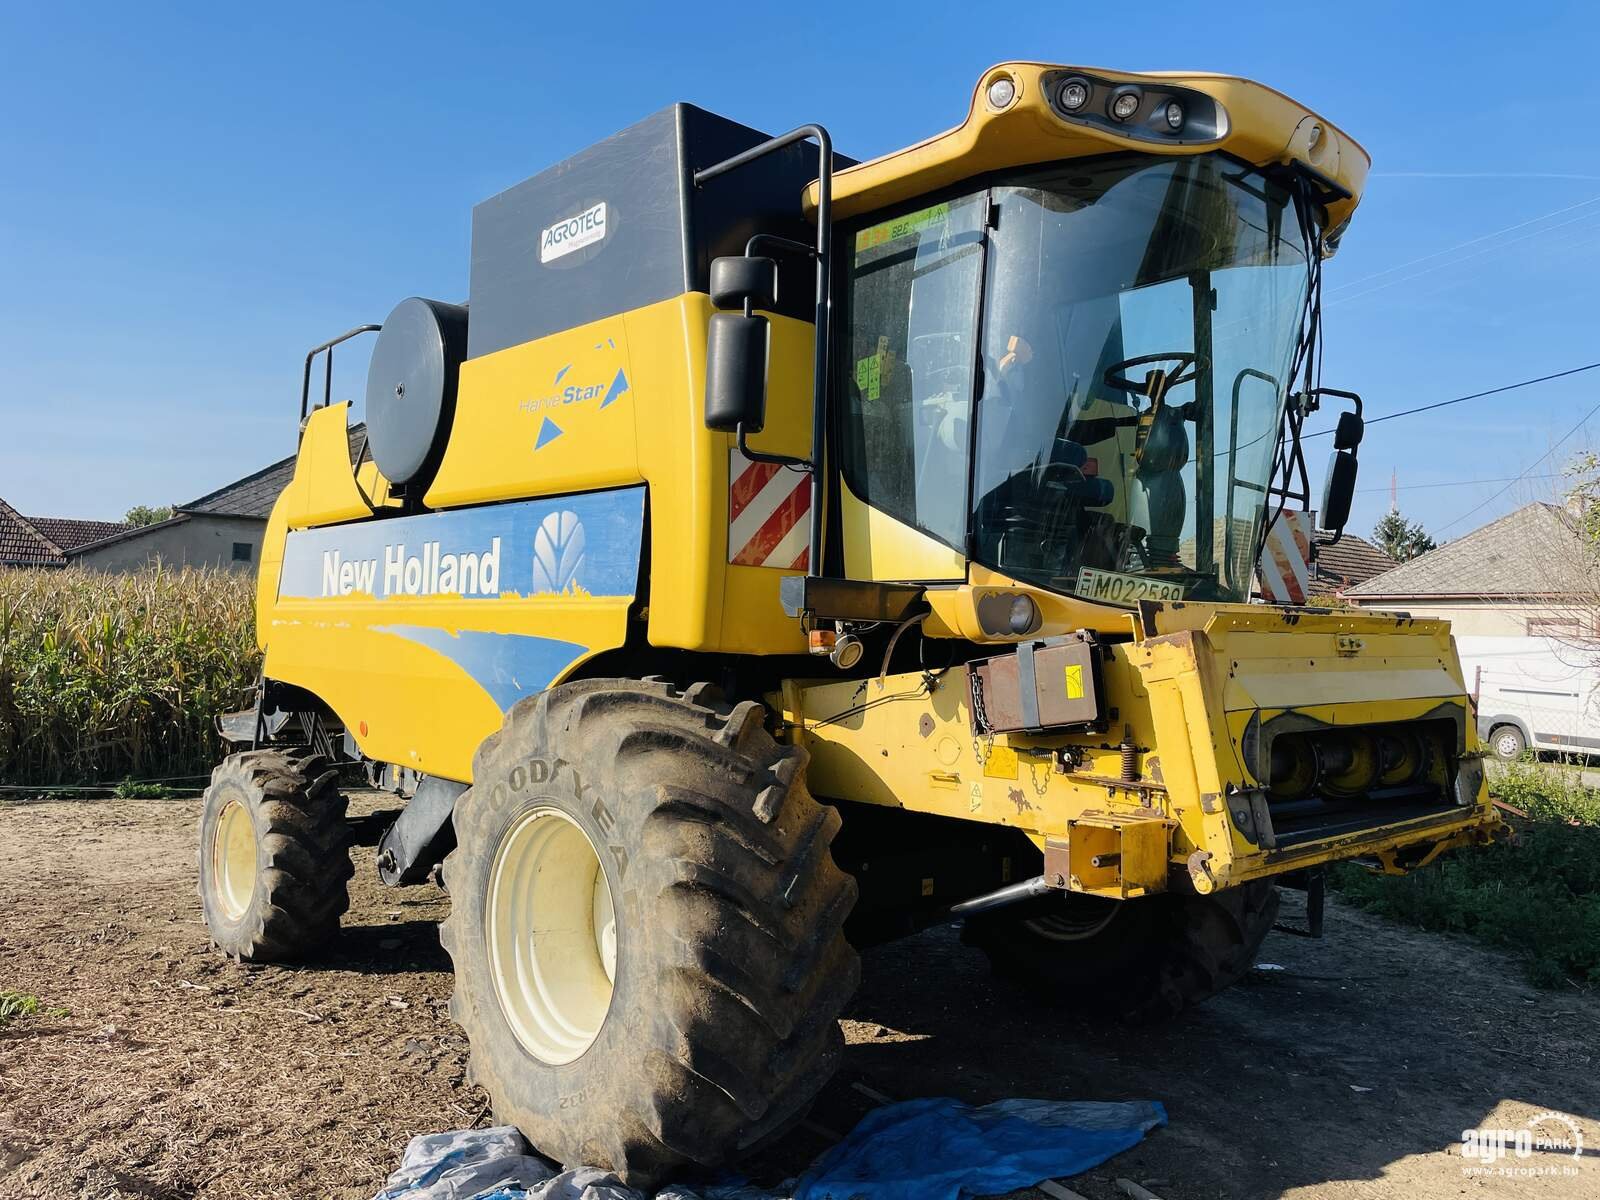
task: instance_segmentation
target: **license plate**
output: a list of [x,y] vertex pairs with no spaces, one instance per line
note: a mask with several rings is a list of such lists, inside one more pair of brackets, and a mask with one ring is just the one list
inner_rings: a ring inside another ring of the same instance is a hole
[[1184,593],[1183,585],[1178,582],[1104,571],[1086,567],[1080,569],[1075,592],[1084,598],[1121,603],[1132,603],[1142,600],[1180,600]]

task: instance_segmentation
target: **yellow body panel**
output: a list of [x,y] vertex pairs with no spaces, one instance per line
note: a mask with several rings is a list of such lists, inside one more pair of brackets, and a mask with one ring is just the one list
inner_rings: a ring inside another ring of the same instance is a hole
[[930,581],[961,580],[966,576],[967,562],[962,553],[859,499],[846,482],[841,481],[841,512],[846,574],[850,578],[883,581]]
[[[1085,72],[1115,82],[1176,85],[1205,92],[1227,112],[1228,126],[1221,138],[1201,142],[1160,144],[1065,120],[1054,112],[1042,90],[1041,77],[1070,68],[1048,64],[1016,62],[998,65],[981,76],[963,124],[915,145],[842,171],[834,177],[833,204],[837,216],[848,216],[929,194],[992,170],[1126,150],[1178,155],[1224,151],[1258,166],[1298,158],[1350,191],[1354,198],[1329,204],[1330,229],[1349,219],[1362,192],[1370,165],[1369,154],[1346,133],[1277,91],[1254,82],[1226,74],[1173,72],[1135,73],[1082,67]],[[988,87],[1001,76],[1013,80],[1017,98],[1002,112],[987,104]],[[816,184],[807,193],[808,205],[816,206]]]
[[[778,604],[778,581],[790,571],[728,563],[729,459],[733,438],[706,430],[702,422],[704,347],[711,307],[705,295],[687,295],[464,363],[452,438],[425,502],[436,514],[403,518],[443,525],[451,519],[500,512],[502,504],[546,497],[593,497],[645,484],[633,537],[649,552],[647,631],[652,644],[709,652],[775,654],[804,652],[804,633]],[[280,498],[269,525],[258,586],[258,632],[269,678],[307,688],[336,711],[368,757],[466,781],[475,747],[501,723],[503,707],[480,676],[462,665],[474,637],[491,635],[574,648],[549,683],[564,679],[595,654],[623,645],[635,595],[631,584],[611,595],[509,593],[490,599],[438,594],[383,596],[358,587],[338,593],[338,576],[311,595],[280,594],[286,539],[311,530],[373,537],[394,526],[372,521],[367,496],[398,517],[388,486],[369,462],[354,472],[349,460],[346,404],[315,410],[307,422],[294,478]],[[812,329],[805,323],[774,315],[767,428],[751,444],[770,452],[809,455]],[[540,444],[541,425],[555,421],[560,431]],[[409,534],[414,547],[433,525]],[[505,546],[507,556],[528,548]]]
[[443,598],[277,600],[261,630],[268,644],[268,675],[310,689],[336,712],[369,758],[469,783],[472,758],[481,742],[502,725],[503,709],[470,674],[443,653],[388,631],[396,626],[435,628],[452,637],[479,632],[550,638],[587,645],[590,651],[571,664],[575,670],[592,653],[622,644],[630,598],[577,598],[552,596],[488,602]]
[[[777,605],[778,570],[727,563],[729,435],[709,431],[703,425],[704,349],[712,308],[705,294],[691,293],[466,362],[462,368],[454,432],[427,499],[429,507],[443,508],[641,483],[648,484],[651,549],[650,643],[692,650],[771,654],[804,650],[803,635]],[[812,326],[790,318],[772,315],[767,428],[750,443],[767,452],[808,455],[810,448]],[[560,431],[539,444],[547,421]]]
[[349,402],[313,409],[306,421],[292,479],[278,501],[290,528],[302,528],[370,517],[372,510],[351,468],[347,424]]
[[[455,419],[445,455],[424,500],[430,508],[446,508],[526,496],[579,491],[640,482],[634,413],[640,388],[653,397],[663,384],[653,369],[642,379],[632,363],[625,318],[619,315],[466,361],[461,367]],[[671,363],[650,363],[658,369]]]

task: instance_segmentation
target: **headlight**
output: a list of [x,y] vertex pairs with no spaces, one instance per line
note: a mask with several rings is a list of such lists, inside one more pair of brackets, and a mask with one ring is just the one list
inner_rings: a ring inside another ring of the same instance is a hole
[[1138,112],[1141,96],[1138,88],[1125,88],[1114,92],[1108,108],[1109,115],[1115,120],[1122,122],[1128,121]]
[[1018,595],[1012,602],[1010,609],[1009,620],[1011,631],[1015,634],[1022,635],[1030,632],[1035,628],[1040,616],[1037,604],[1028,595]]
[[1177,132],[1183,127],[1185,116],[1183,107],[1178,101],[1169,101],[1165,108],[1165,119],[1168,127],[1172,132]]
[[1089,83],[1081,78],[1070,78],[1062,84],[1058,94],[1058,101],[1062,109],[1069,112],[1075,112],[1083,108],[1090,99],[1091,91]]
[[1016,95],[1016,89],[1014,81],[1010,77],[1002,76],[993,81],[989,86],[987,96],[990,106],[996,109],[1005,109],[1011,105]]

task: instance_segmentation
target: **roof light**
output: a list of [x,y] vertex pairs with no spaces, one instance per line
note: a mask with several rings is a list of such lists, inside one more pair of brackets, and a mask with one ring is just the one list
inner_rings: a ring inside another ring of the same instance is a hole
[[1178,132],[1184,125],[1185,115],[1183,107],[1178,101],[1174,100],[1168,102],[1165,108],[1165,118],[1167,126],[1172,132]]
[[1083,108],[1090,99],[1091,91],[1089,83],[1081,78],[1069,78],[1062,85],[1058,94],[1058,101],[1062,109],[1069,112],[1075,112]]
[[1137,113],[1140,103],[1140,91],[1136,88],[1125,88],[1114,93],[1108,107],[1109,115],[1118,122],[1127,122]]
[[987,94],[988,102],[992,108],[1003,110],[1011,105],[1016,96],[1016,87],[1014,82],[1009,76],[1001,76],[992,81],[989,86]]

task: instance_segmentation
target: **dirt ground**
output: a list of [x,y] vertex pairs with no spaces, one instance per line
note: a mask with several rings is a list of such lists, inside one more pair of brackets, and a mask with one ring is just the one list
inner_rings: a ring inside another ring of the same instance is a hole
[[[765,1175],[799,1168],[871,1106],[868,1090],[897,1099],[945,1093],[978,1103],[1009,1096],[1162,1100],[1172,1120],[1138,1147],[1068,1185],[1094,1200],[1117,1198],[1116,1177],[1137,1179],[1166,1200],[1272,1197],[1600,1196],[1600,997],[1533,991],[1510,962],[1468,944],[1402,929],[1332,903],[1324,942],[1273,933],[1251,980],[1171,1026],[1155,1031],[1081,1027],[989,977],[984,962],[947,929],[866,953],[864,987],[849,1012],[846,1063],[804,1127],[760,1169]],[[445,1011],[452,981],[434,929],[448,902],[431,886],[389,891],[376,884],[370,848],[383,824],[382,797],[358,795],[352,811],[363,816],[352,907],[339,946],[324,962],[300,968],[238,966],[210,952],[193,889],[193,801],[44,802],[0,804],[0,987],[34,994],[54,1012],[0,1026],[0,1198],[371,1198],[413,1134],[485,1121],[486,1096],[463,1081],[466,1045]],[[1528,1177],[1466,1176],[1459,1146],[1466,1127],[1514,1128],[1550,1108],[1578,1119],[1589,1149],[1583,1159],[1537,1153],[1514,1166],[1571,1173]]]

